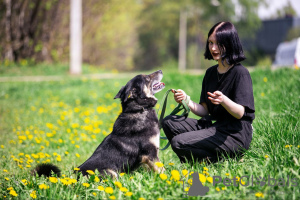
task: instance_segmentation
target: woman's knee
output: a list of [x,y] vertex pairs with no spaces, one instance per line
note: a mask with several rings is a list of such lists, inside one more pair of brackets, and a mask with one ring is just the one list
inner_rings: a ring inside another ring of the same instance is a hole
[[175,138],[174,136],[170,142],[172,149],[176,152],[180,151],[184,146],[183,142],[180,138],[180,136],[175,136]]

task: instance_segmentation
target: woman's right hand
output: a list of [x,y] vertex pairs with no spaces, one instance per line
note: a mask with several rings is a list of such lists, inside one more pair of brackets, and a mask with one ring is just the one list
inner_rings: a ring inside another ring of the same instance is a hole
[[172,93],[174,93],[174,99],[177,103],[181,103],[181,101],[186,99],[187,95],[186,94],[183,90],[180,89],[176,90],[176,93],[174,89],[172,89]]

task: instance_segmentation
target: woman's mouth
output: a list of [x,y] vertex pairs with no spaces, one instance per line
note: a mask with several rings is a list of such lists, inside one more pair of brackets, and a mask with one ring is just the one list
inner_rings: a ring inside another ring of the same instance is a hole
[[215,57],[219,56],[219,53],[214,52],[213,51],[212,56]]

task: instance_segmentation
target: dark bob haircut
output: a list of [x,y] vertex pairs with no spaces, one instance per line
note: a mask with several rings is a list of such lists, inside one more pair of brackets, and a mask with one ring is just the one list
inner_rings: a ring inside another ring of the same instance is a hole
[[[245,55],[244,55],[241,43],[239,39],[237,31],[232,23],[228,22],[220,22],[216,24],[210,29],[210,30],[208,34],[208,39],[212,33],[215,32],[216,38],[220,52],[221,52],[222,61],[226,60],[226,62],[230,65],[238,63],[246,59]],[[205,59],[211,60],[213,58],[210,52],[209,47],[209,42],[207,38],[205,53],[204,54]]]

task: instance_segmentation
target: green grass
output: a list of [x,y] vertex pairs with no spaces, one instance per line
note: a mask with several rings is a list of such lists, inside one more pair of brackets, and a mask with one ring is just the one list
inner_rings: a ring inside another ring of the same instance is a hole
[[[254,89],[256,113],[256,118],[253,124],[255,130],[250,149],[246,153],[242,161],[230,159],[214,164],[198,163],[193,165],[181,164],[170,148],[160,152],[159,156],[165,168],[166,180],[161,180],[160,175],[142,168],[132,173],[123,175],[117,180],[107,179],[99,183],[93,177],[79,179],[77,183],[64,185],[63,181],[75,177],[72,173],[73,169],[86,160],[106,135],[110,133],[114,122],[121,110],[119,100],[112,100],[118,91],[131,77],[118,79],[96,80],[83,79],[42,82],[37,83],[27,82],[14,82],[0,83],[0,153],[1,157],[0,168],[0,199],[32,199],[30,195],[35,190],[37,199],[109,199],[114,197],[118,199],[137,199],[141,198],[150,199],[179,199],[184,197],[183,183],[175,180],[180,177],[184,182],[184,188],[189,187],[188,181],[191,177],[184,177],[182,173],[186,170],[203,174],[202,179],[210,189],[204,198],[223,199],[260,199],[260,193],[266,199],[300,199],[299,187],[300,181],[300,133],[299,128],[300,108],[299,104],[300,92],[300,71],[291,69],[280,69],[275,71],[265,70],[256,70],[251,73]],[[185,90],[195,102],[199,101],[203,75],[191,75],[165,71],[163,80],[166,85],[166,89],[156,95],[160,102],[165,91],[170,88],[179,88]],[[60,166],[64,175],[56,184],[45,178],[37,178],[30,175],[30,171],[36,165],[43,162],[50,162]],[[264,187],[254,183],[247,186],[225,186],[222,182],[214,186],[210,181],[213,176],[220,176],[224,179],[228,178],[248,176],[256,178],[264,176],[267,183]],[[170,97],[167,114],[175,107],[175,103]],[[120,188],[115,185],[116,181],[120,182],[130,193],[123,192]],[[277,181],[277,186],[268,186],[269,177]],[[176,170],[180,173],[179,177],[171,174],[172,170]],[[46,184],[49,188],[41,190],[42,184]],[[108,187],[113,188],[113,194],[108,193]],[[89,187],[85,187],[82,183],[90,183]],[[165,145],[166,141],[161,141],[161,146]],[[288,176],[290,181],[288,187],[287,183]],[[297,183],[297,188],[291,185]],[[188,199],[197,199],[195,196]],[[102,187],[107,191],[101,191]]]
[[[69,74],[69,65],[67,64],[49,64],[45,63],[37,64],[33,64],[24,60],[19,63],[12,63],[8,61],[6,61],[0,65],[0,77],[24,76],[68,76]],[[98,66],[98,67],[85,64],[82,67],[82,74],[91,74],[116,72],[116,70],[110,70],[103,68],[105,67]]]

